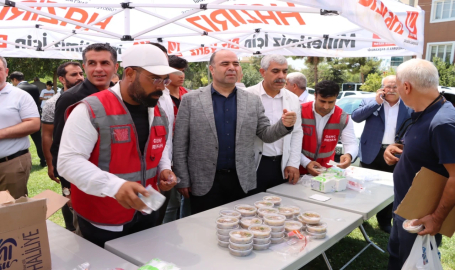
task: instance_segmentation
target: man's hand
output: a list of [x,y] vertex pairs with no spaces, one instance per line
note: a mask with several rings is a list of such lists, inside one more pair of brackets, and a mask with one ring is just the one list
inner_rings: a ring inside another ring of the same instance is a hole
[[189,198],[189,193],[191,192],[191,188],[189,187],[187,188],[178,188],[177,190],[180,194],[184,196],[184,198]]
[[72,209],[72,207],[71,194],[70,195],[66,195],[64,196],[70,200],[67,202],[68,207]]
[[383,102],[383,98],[380,97],[382,97],[386,94],[385,93],[384,89],[380,88],[382,89],[378,89],[376,92],[376,96],[375,99],[378,104],[382,104]]
[[291,166],[286,166],[284,172],[285,179],[288,179],[290,184],[295,184],[298,182],[300,175],[299,169]]
[[295,123],[297,118],[296,115],[296,113],[291,111],[290,112],[286,109],[283,109],[282,121],[283,125],[287,127],[291,127],[294,126]]
[[177,183],[177,178],[173,172],[171,170],[167,169],[160,172],[160,180],[159,189],[162,191],[168,191],[174,187]]
[[417,226],[423,224],[424,226],[424,230],[418,233],[420,235],[424,235],[429,234],[433,236],[439,232],[441,228],[443,221],[440,221],[435,218],[432,214],[430,214],[414,222],[413,225]]
[[390,144],[386,149],[384,153],[384,159],[387,164],[391,166],[392,165],[396,164],[399,160],[400,159],[396,157],[395,154],[402,154],[403,150],[403,145],[401,144]]
[[322,167],[319,163],[315,161],[311,161],[307,166],[306,168],[309,173],[314,176],[317,176],[321,173],[317,171],[316,172],[315,168],[320,168]]
[[349,154],[345,154],[341,156],[340,157],[340,162],[337,166],[343,169],[345,169],[351,165],[352,160],[352,156]]
[[57,183],[61,183],[60,182],[59,178],[55,177],[54,173],[54,169],[53,165],[48,163],[47,166],[48,164],[48,174],[49,178]]
[[133,208],[134,209],[140,211],[147,207],[141,199],[136,195],[139,193],[146,197],[151,196],[142,185],[138,183],[134,182],[125,182],[120,188],[116,195],[115,193],[115,198],[124,208],[129,209]]

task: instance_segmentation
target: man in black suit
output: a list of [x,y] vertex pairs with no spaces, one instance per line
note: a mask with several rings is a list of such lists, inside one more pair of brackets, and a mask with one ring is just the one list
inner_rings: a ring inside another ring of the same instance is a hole
[[[31,95],[35,102],[41,115],[41,110],[39,105],[40,101],[39,94],[40,96],[40,91],[36,85],[30,84],[26,81],[24,81],[24,74],[18,71],[14,71],[9,76],[11,81],[13,85],[25,91]],[[30,135],[36,147],[37,153],[40,159],[40,166],[45,168],[46,163],[42,148],[41,129]]]

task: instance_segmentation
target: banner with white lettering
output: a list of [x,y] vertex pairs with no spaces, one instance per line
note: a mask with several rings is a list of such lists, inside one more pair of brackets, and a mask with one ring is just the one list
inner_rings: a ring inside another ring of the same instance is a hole
[[168,0],[164,2],[157,0],[134,0],[127,2],[84,0],[34,0],[10,1],[0,0],[0,55],[7,57],[25,57],[71,59],[81,59],[83,50],[89,43],[108,43],[116,49],[120,60],[123,51],[130,46],[141,43],[157,42],[166,47],[169,53],[181,56],[190,61],[207,61],[212,53],[220,48],[234,51],[239,57],[264,54],[280,54],[292,56],[365,57],[421,54],[423,50],[423,11],[391,0],[347,0],[341,1],[319,0],[287,0],[290,2],[274,0]]

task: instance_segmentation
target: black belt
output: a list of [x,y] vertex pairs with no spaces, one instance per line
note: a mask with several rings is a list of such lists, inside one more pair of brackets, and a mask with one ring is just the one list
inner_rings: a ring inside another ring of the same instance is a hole
[[381,147],[382,149],[386,149],[389,145],[390,144],[382,144]]
[[221,170],[216,170],[216,174],[229,174],[234,173],[237,171],[234,169],[219,169]]
[[25,154],[29,152],[28,149],[24,149],[26,150],[22,150],[17,152],[16,153],[6,157],[4,157],[0,159],[0,163],[7,162],[5,161],[11,160],[15,158]]
[[280,160],[282,159],[282,155],[277,155],[279,156],[262,156],[262,158],[264,158],[269,159],[273,161]]

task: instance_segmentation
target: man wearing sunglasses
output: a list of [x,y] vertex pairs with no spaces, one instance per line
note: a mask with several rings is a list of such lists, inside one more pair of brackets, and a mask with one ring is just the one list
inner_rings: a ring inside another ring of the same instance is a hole
[[72,183],[72,194],[73,208],[78,215],[79,226],[83,237],[103,248],[106,241],[134,233],[157,225],[158,212],[154,211],[151,215],[145,215],[140,212],[147,207],[138,196],[139,192],[144,197],[153,196],[144,188],[150,185],[154,189],[160,191],[170,190],[176,183],[176,177],[172,171],[169,150],[172,138],[167,116],[158,101],[166,86],[170,83],[169,74],[177,71],[169,66],[167,58],[159,48],[145,44],[132,46],[125,51],[122,56],[124,69],[123,78],[113,87],[90,96],[68,108],[66,113],[67,121],[63,131],[58,163],[59,173]]
[[[396,75],[391,75],[382,79],[382,87],[376,93],[376,97],[363,99],[359,107],[351,113],[352,120],[358,123],[365,121],[365,126],[360,141],[360,163],[361,167],[388,172],[393,172],[395,166],[388,166],[383,158],[384,152],[388,145],[393,144],[396,132],[405,120],[409,118],[412,110],[401,101],[397,91],[396,80]],[[379,228],[383,231],[390,234],[392,217],[392,209],[393,205],[392,203],[377,213],[377,217]]]
[[[397,133],[396,143],[386,147],[384,158],[388,165],[396,165],[394,172],[394,200],[393,209],[396,209],[403,199],[411,186],[416,173],[423,167],[449,178],[447,182],[438,206],[434,212],[416,221],[414,225],[423,224],[425,229],[417,234],[422,235],[430,234],[436,236],[436,242],[439,247],[442,238],[439,232],[442,224],[455,204],[455,152],[452,147],[455,143],[455,109],[451,103],[446,101],[438,91],[439,78],[437,69],[431,62],[419,59],[412,59],[401,64],[397,70],[397,89],[402,101],[415,111],[411,114],[411,119],[404,124]],[[394,214],[392,230],[388,244],[389,258],[389,269],[401,269],[411,251],[417,235],[409,233],[403,229],[404,218]],[[396,157],[395,154],[401,154],[401,157]],[[428,185],[432,184],[428,178]]]

